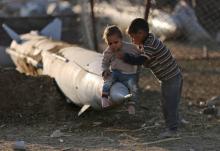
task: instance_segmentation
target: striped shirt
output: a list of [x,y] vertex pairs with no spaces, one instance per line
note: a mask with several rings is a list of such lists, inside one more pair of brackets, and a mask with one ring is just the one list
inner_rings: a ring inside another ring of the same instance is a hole
[[144,42],[143,48],[143,52],[142,56],[146,57],[145,66],[146,67],[150,68],[152,72],[158,79],[162,81],[167,80],[173,77],[181,72],[179,67],[176,62],[176,61],[171,54],[170,50],[158,39],[152,34],[150,32],[147,38]]

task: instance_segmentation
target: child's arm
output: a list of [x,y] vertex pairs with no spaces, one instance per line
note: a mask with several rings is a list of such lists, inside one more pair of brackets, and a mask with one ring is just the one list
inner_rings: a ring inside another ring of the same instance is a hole
[[141,55],[134,55],[127,53],[126,52],[123,56],[123,60],[127,63],[134,65],[143,65],[146,60],[146,57]]
[[135,55],[128,53],[121,53],[117,55],[117,58],[121,59],[125,62],[132,65],[143,65],[147,59],[145,56],[141,55]]
[[108,76],[110,73],[110,68],[109,70],[112,56],[112,54],[109,50],[105,50],[103,54],[102,65],[102,75],[104,78]]

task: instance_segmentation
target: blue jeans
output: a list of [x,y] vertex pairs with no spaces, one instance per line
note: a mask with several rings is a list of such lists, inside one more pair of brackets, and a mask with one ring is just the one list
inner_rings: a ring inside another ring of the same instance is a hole
[[116,82],[120,82],[126,86],[132,95],[132,97],[130,101],[128,102],[134,105],[137,99],[137,74],[127,74],[121,73],[121,72],[117,70],[113,70],[110,76],[110,78],[104,81],[103,90],[103,94],[107,94],[105,95],[109,96],[111,86]]
[[162,109],[165,120],[167,127],[171,130],[176,130],[178,126],[179,121],[178,106],[180,101],[182,88],[183,79],[181,74],[179,74],[165,81],[162,81],[161,86],[162,99],[161,101],[162,105]]

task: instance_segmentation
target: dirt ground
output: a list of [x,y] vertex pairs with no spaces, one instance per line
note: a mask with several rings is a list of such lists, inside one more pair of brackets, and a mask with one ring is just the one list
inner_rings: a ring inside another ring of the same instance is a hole
[[[216,151],[220,150],[220,118],[212,115],[206,115],[202,112],[205,107],[199,102],[204,102],[215,96],[220,96],[220,65],[219,52],[213,51],[208,54],[215,58],[202,59],[202,49],[183,49],[182,58],[180,53],[174,50],[174,54],[178,58],[178,62],[181,66],[183,73],[184,80],[183,93],[180,108],[180,116],[190,123],[181,124],[179,132],[180,136],[176,138],[161,140],[158,136],[164,129],[164,123],[160,107],[160,85],[148,70],[144,70],[140,79],[140,101],[137,108],[137,114],[134,116],[129,116],[124,106],[102,111],[89,110],[80,117],[77,116],[79,108],[71,104],[66,103],[64,96],[61,94],[54,81],[47,76],[35,77],[26,76],[12,69],[6,69],[0,68],[0,150],[5,151],[13,150],[13,144],[17,141],[24,141],[27,149],[31,151],[39,150],[50,151],[65,151],[70,150],[74,151],[83,150],[83,151],[90,150],[96,151],[109,150],[124,150],[171,151]],[[50,136],[56,131],[60,131],[59,135],[55,137]]]

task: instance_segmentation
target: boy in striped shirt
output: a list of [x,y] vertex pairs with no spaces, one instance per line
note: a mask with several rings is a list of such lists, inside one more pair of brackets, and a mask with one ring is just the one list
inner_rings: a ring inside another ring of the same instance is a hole
[[182,83],[182,77],[180,69],[172,55],[170,51],[160,40],[156,38],[153,34],[149,33],[149,29],[148,24],[143,18],[138,18],[133,20],[128,28],[128,33],[131,38],[133,43],[140,46],[138,47],[142,50],[142,54],[137,56],[131,54],[125,53],[117,56],[127,63],[135,65],[144,65],[145,68],[150,68],[152,72],[155,76],[161,83],[161,89],[162,99],[161,101],[162,105],[162,109],[166,124],[167,128],[165,132],[160,135],[164,138],[167,137],[172,137],[177,131],[179,119],[178,114],[178,107],[181,95]]

